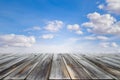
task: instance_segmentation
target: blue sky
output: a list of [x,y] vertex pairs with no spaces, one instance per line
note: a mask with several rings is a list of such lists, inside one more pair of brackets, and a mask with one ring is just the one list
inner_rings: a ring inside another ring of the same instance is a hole
[[77,52],[81,53],[83,52],[87,53],[98,52],[119,52],[120,38],[120,1],[118,0],[0,0],[0,48],[1,52],[22,52],[20,51],[27,52],[70,52],[72,53]]

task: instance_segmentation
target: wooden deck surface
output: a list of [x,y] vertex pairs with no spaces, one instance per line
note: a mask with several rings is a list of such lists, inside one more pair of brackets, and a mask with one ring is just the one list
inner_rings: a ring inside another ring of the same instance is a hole
[[0,57],[0,80],[58,80],[56,79],[61,80],[80,80],[87,79],[85,80],[92,79],[115,79],[120,80],[120,54],[105,54],[99,55],[101,54],[96,55],[92,55],[88,54],[89,55],[75,54],[18,54],[2,54],[1,52]]

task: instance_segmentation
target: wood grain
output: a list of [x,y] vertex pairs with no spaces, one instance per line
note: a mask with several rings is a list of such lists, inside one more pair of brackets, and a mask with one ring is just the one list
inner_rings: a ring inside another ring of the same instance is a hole
[[13,53],[7,54],[1,53],[0,56],[0,80],[82,80],[101,79],[99,80],[106,79],[112,79],[120,80],[120,54],[95,54],[91,55],[79,54],[46,54],[42,53],[38,54],[11,54]]
[[70,77],[65,65],[62,59],[62,56],[60,54],[56,55],[58,54],[54,54],[52,64],[52,66],[49,79],[70,79]]

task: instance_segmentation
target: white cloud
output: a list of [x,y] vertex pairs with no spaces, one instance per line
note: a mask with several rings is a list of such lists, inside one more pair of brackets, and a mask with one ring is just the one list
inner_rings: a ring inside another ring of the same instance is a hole
[[83,23],[82,26],[88,27],[88,31],[90,32],[102,34],[120,34],[120,28],[119,24],[120,26],[120,21],[116,21],[116,19],[109,14],[105,14],[101,15],[99,13],[95,12],[93,13],[91,13],[86,16],[88,17],[90,21],[88,22]]
[[116,42],[112,42],[111,45],[113,47],[118,47],[118,44]]
[[43,39],[53,39],[54,37],[54,35],[52,34],[45,34],[40,37]]
[[[91,22],[86,22],[82,24],[82,26],[89,27],[89,28],[93,28],[94,24]],[[90,31],[89,29],[88,31]]]
[[112,13],[119,14],[120,14],[120,0],[106,0],[106,5],[101,4],[98,6],[100,9],[104,9],[107,10]]
[[79,25],[78,24],[74,24],[72,25],[67,25],[67,29],[71,31],[75,31],[76,34],[83,34],[83,32],[81,30]]
[[110,47],[118,47],[118,44],[115,42],[103,42],[99,44],[101,45],[100,46],[105,48]]
[[96,37],[91,36],[90,36],[83,37],[87,40],[96,40]]
[[99,9],[103,9],[104,7],[103,3],[102,5],[101,3],[98,7]]
[[84,33],[80,30],[76,31],[76,34],[82,34]]
[[33,27],[23,30],[26,31],[38,31],[42,29],[38,26],[33,26]]
[[105,36],[86,36],[85,39],[90,40],[108,40],[109,38]]
[[0,35],[0,46],[3,47],[12,47],[10,46],[15,47],[31,47],[35,42],[35,38],[32,36],[26,37],[28,36],[22,35],[8,34],[4,35]]
[[66,27],[70,30],[76,30],[74,31],[80,30],[80,28],[78,24],[73,24],[75,25],[69,25]]
[[103,42],[99,44],[101,45],[100,46],[105,48],[109,47],[110,43],[108,42]]
[[108,40],[109,38],[105,36],[97,36],[96,38],[100,40]]
[[63,26],[63,22],[61,21],[55,20],[53,21],[49,21],[45,27],[45,29],[51,32],[55,32],[59,31],[62,27]]
[[[47,44],[47,43],[45,44],[42,42],[37,43],[30,47],[11,47],[1,48],[0,46],[0,52],[5,53],[21,53],[19,54],[24,53],[81,53],[85,54],[89,53],[87,54],[94,53],[92,54],[103,53],[115,53],[120,52],[120,48],[119,46],[117,47],[105,47],[107,48],[97,45],[99,44],[95,44],[88,42],[81,41],[81,38],[77,39],[78,38],[70,38],[72,39],[67,39],[67,40],[61,43],[61,42],[58,44]],[[80,42],[81,43],[76,43],[76,41]]]

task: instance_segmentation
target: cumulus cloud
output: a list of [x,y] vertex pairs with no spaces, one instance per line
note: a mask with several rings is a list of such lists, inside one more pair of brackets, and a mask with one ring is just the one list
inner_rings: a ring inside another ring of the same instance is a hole
[[33,27],[23,30],[26,31],[38,31],[42,29],[38,26],[33,26]]
[[118,47],[118,44],[115,42],[103,42],[99,44],[101,45],[100,46],[105,48],[110,47]]
[[54,37],[54,35],[52,34],[45,34],[40,37],[43,39],[53,39]]
[[73,24],[75,25],[69,25],[66,27],[70,30],[75,30],[76,31],[80,29],[79,25],[77,24]]
[[32,36],[26,37],[28,36],[22,35],[8,34],[4,35],[0,35],[0,46],[3,47],[12,47],[10,46],[15,47],[31,47],[35,42],[35,38]]
[[63,22],[58,20],[53,20],[55,21],[49,21],[45,27],[45,29],[51,32],[55,32],[59,31],[62,27],[63,26]]
[[106,5],[101,4],[97,7],[100,9],[104,9],[107,10],[112,13],[119,14],[120,16],[120,0],[106,0]]
[[116,21],[116,19],[109,14],[104,14],[102,15],[96,12],[92,13],[89,13],[87,16],[90,21],[88,22],[83,23],[82,26],[88,27],[88,31],[90,32],[102,34],[120,34],[120,21]]
[[75,31],[76,34],[83,34],[83,32],[81,30],[79,25],[78,24],[74,24],[72,25],[67,25],[67,29],[71,31]]

